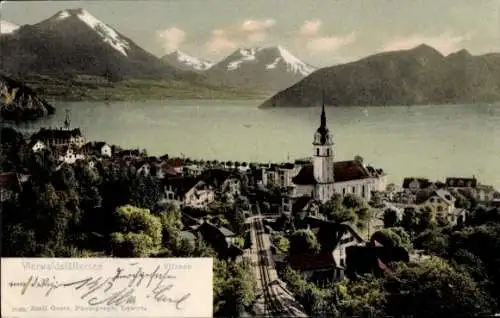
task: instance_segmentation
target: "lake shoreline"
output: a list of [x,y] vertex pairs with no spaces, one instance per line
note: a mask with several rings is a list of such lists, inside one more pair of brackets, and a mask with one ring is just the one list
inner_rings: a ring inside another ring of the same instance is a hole
[[[312,145],[313,135],[319,124],[320,107],[286,109],[276,108],[264,111],[256,107],[258,100],[170,100],[138,102],[61,102],[53,105],[58,109],[55,115],[15,127],[27,132],[44,127],[60,127],[65,120],[65,108],[70,110],[72,127],[81,128],[88,140],[102,140],[128,148],[146,149],[150,155],[169,154],[173,156],[185,155],[194,158],[255,162],[286,162],[312,155]],[[414,107],[374,107],[365,112],[363,107],[326,107],[327,122],[335,142],[336,160],[352,160],[356,154],[362,156],[367,162],[386,171],[391,181],[399,184],[403,177],[424,176],[440,179],[450,176],[475,176],[484,183],[500,187],[500,153],[500,107],[484,105],[433,105]]]

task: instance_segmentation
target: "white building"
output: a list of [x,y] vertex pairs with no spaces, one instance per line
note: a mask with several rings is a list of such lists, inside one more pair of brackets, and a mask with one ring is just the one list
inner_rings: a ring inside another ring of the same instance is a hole
[[111,157],[112,155],[112,149],[110,145],[106,144],[104,144],[101,148],[101,154],[102,156]]
[[296,198],[306,195],[323,203],[331,199],[334,193],[338,193],[343,195],[350,194],[354,194],[370,201],[372,191],[385,191],[387,184],[386,174],[380,169],[375,169],[364,164],[362,158],[358,156],[352,160],[335,162],[334,142],[326,124],[326,115],[323,103],[320,126],[316,131],[314,135],[313,146],[313,156],[311,162],[303,165],[296,176],[292,180],[292,185],[289,189],[289,194],[290,198]]
[[66,151],[62,151],[61,154],[58,159],[62,162],[69,164],[74,164],[77,160],[81,160],[85,159],[85,155],[84,154],[80,152],[79,148],[78,148],[74,146],[68,146],[63,148]]
[[163,197],[159,203],[170,203],[179,206],[187,206],[197,208],[203,208],[215,200],[215,192],[213,188],[208,185],[203,181],[192,178],[180,178],[169,181],[166,185],[165,184]]
[[42,141],[38,140],[37,140],[32,147],[32,151],[34,152],[38,152],[46,148],[45,144]]

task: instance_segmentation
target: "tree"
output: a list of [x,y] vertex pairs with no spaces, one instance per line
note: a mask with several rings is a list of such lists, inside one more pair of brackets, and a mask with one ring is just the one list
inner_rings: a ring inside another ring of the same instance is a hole
[[147,257],[159,250],[152,238],[146,234],[142,233],[122,233],[116,232],[111,234],[111,251],[113,256],[120,257]]
[[249,308],[256,296],[256,286],[252,276],[251,267],[244,262],[240,263],[231,263],[214,259],[214,283],[213,281],[214,294],[213,298],[214,302],[214,312],[215,316],[232,317],[239,317]]
[[376,241],[387,247],[407,247],[403,245],[410,243],[408,242],[403,243],[401,236],[391,229],[390,228],[386,228],[378,231],[373,234],[371,238],[371,241]]
[[322,206],[322,210],[323,214],[330,215],[328,214],[333,214],[337,211],[342,209],[343,207],[343,198],[340,194],[336,193],[335,192],[330,200],[329,200]]
[[333,287],[334,298],[337,303],[337,307],[343,316],[353,317],[357,316],[372,317],[382,317],[386,316],[385,311],[387,294],[384,288],[384,280],[371,275],[366,275],[358,279],[350,282],[346,281],[339,283]]
[[112,233],[111,247],[113,255],[120,257],[144,257],[158,252],[161,246],[162,240],[162,225],[160,219],[149,212],[149,210],[135,207],[130,205],[126,205],[117,209],[116,214],[116,224],[117,232]]
[[387,209],[384,211],[383,220],[385,229],[386,228],[394,227],[397,226],[398,222],[398,213],[396,210],[392,209]]
[[367,204],[366,203],[363,199],[353,194],[348,194],[344,196],[343,201],[342,203],[345,208],[350,209],[358,209],[365,208]]
[[343,208],[339,210],[338,210],[334,213],[329,215],[328,218],[329,220],[334,221],[338,223],[349,223],[355,225],[358,223],[358,217],[354,210],[352,209],[347,209]]
[[438,230],[431,229],[426,231],[425,231],[420,234],[415,238],[414,243],[415,248],[424,250],[428,254],[444,257],[447,253],[449,244],[448,237]]
[[180,232],[183,226],[181,218],[181,214],[180,210],[176,207],[171,205],[172,206],[167,206],[165,210],[159,213],[159,216],[162,228],[162,243],[164,247],[170,247],[178,243],[177,241],[179,238]]
[[390,316],[442,317],[472,316],[493,314],[495,305],[493,301],[467,273],[455,269],[443,260],[436,257],[417,263],[398,263],[395,269],[395,279],[390,279],[384,284],[389,295],[387,299],[387,307],[386,314]]
[[290,238],[289,249],[289,255],[295,254],[310,253],[317,253],[320,248],[318,241],[315,235],[312,231],[308,230],[298,230],[292,234]]

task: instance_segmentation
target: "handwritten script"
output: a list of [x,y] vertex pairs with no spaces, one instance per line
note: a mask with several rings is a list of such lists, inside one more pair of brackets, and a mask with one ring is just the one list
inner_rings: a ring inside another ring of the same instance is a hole
[[[205,258],[179,259],[107,259],[103,258],[93,259],[76,259],[78,264],[87,263],[103,263],[102,266],[73,266],[77,269],[61,265],[65,261],[74,263],[75,259],[23,259],[2,259],[2,273],[10,273],[2,281],[2,316],[13,315],[26,317],[63,316],[88,316],[90,311],[95,316],[109,316],[112,312],[124,317],[208,317],[212,315],[212,260]],[[56,262],[56,266],[48,266],[49,262]],[[3,313],[6,305],[8,312]]]

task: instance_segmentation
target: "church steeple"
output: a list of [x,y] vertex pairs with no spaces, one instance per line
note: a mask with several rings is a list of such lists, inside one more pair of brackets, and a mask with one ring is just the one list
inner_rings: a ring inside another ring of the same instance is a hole
[[321,124],[320,128],[326,128],[326,115],[325,110],[324,93],[324,89],[322,92],[322,107],[321,120]]
[[315,198],[323,202],[325,202],[333,196],[334,190],[334,159],[333,142],[326,122],[325,99],[325,93],[322,89],[322,106],[320,127],[315,131],[313,146],[314,151],[313,164],[314,178],[316,182],[314,193]]
[[314,144],[318,145],[322,145],[331,144],[331,138],[329,132],[329,130],[326,123],[325,100],[324,95],[324,89],[322,92],[322,110],[321,115],[320,126],[316,131],[314,140]]
[[69,130],[70,128],[71,121],[70,118],[70,113],[69,109],[66,109],[66,117],[64,123],[64,129]]

